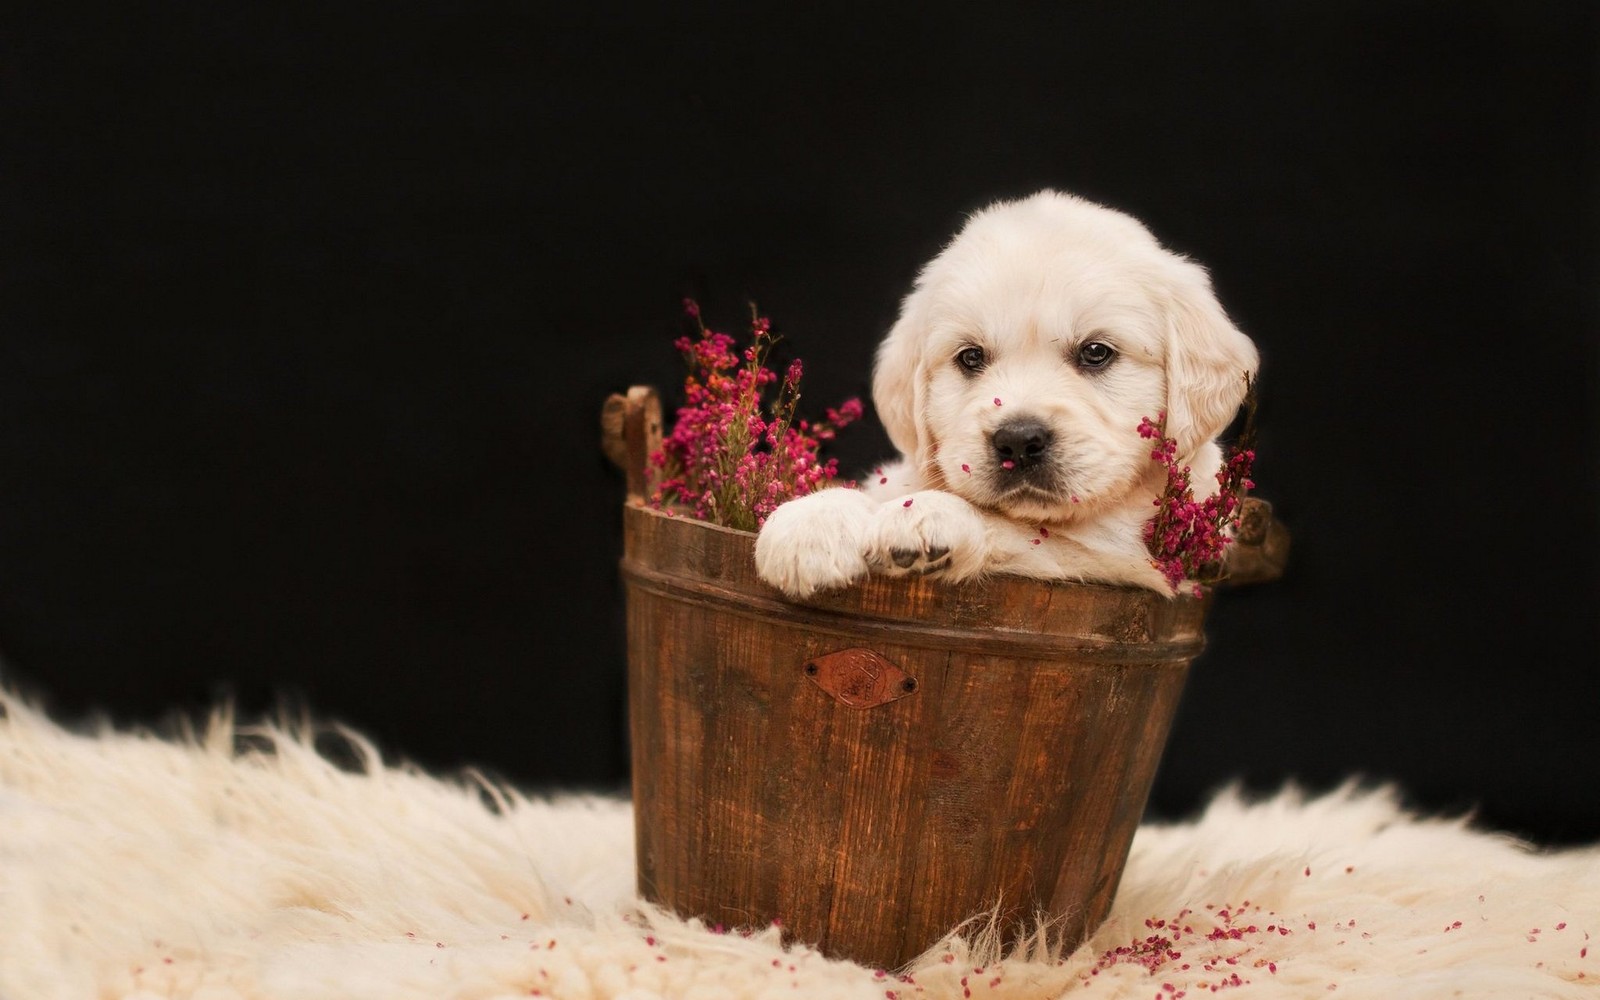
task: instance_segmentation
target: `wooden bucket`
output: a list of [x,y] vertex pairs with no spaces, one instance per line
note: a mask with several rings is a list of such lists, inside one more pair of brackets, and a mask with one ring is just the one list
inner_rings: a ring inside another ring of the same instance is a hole
[[753,564],[754,535],[645,508],[643,458],[659,436],[659,407],[649,390],[635,390],[629,402],[614,396],[609,447],[629,471],[631,497],[624,509],[630,715],[639,892],[647,900],[728,928],[781,924],[787,936],[835,956],[890,970],[906,964],[970,916],[994,913],[1010,929],[1047,914],[1070,945],[1092,933],[1110,905],[1192,661],[1203,646],[1202,621],[1212,596],[1166,599],[1146,590],[1001,577],[967,585],[875,577],[847,589],[793,602],[758,579]]

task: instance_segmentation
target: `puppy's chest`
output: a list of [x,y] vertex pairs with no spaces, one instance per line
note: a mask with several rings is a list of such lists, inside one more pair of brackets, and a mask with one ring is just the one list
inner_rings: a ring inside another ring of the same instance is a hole
[[896,460],[871,469],[858,480],[858,488],[871,498],[883,502],[926,489],[934,488],[943,489],[945,484],[930,485],[919,471],[903,460]]

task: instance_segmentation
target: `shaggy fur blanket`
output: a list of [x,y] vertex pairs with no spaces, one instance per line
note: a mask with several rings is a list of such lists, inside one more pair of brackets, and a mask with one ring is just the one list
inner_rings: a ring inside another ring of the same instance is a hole
[[1311,800],[1290,790],[1259,802],[1225,792],[1193,823],[1140,829],[1112,915],[1085,946],[1060,955],[1041,936],[1005,956],[981,927],[942,943],[909,969],[884,972],[828,959],[802,947],[784,948],[774,930],[720,933],[641,906],[633,896],[631,816],[627,802],[593,796],[538,800],[472,777],[444,781],[413,769],[388,767],[361,737],[349,735],[359,766],[337,766],[315,752],[305,732],[236,727],[224,717],[191,738],[171,740],[107,729],[75,735],[16,700],[0,702],[0,998],[499,998],[863,998],[1194,998],[1220,992],[1241,997],[1600,997],[1600,848],[1541,853],[1464,823],[1407,816],[1388,791],[1351,788]]

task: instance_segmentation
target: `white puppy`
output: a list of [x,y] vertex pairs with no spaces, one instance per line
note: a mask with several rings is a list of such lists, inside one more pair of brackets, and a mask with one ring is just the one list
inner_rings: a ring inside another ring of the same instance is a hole
[[1165,472],[1137,430],[1142,418],[1164,414],[1198,495],[1215,490],[1220,451],[1214,440],[1235,415],[1258,361],[1255,347],[1230,321],[1214,297],[1204,268],[1166,250],[1132,217],[1073,196],[1046,190],[1026,199],[996,204],[972,216],[956,238],[923,269],[878,354],[872,389],[877,411],[902,458],[863,481],[860,489],[831,489],[789,502],[770,515],[757,539],[756,560],[760,576],[793,597],[847,584],[869,573],[936,573],[957,582],[990,572],[1135,585],[1173,593],[1146,550],[1141,531],[1165,485]]

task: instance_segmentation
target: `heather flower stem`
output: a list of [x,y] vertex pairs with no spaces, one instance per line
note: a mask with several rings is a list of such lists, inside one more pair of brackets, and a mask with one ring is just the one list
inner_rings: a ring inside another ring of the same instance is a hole
[[[650,457],[662,475],[650,502],[657,507],[686,507],[695,517],[746,530],[756,530],[777,505],[820,488],[838,476],[836,459],[820,460],[820,445],[863,414],[862,404],[855,398],[828,412],[826,421],[812,425],[798,418],[800,361],[792,362],[782,380],[765,365],[776,339],[767,320],[751,306],[750,345],[737,353],[732,338],[705,327],[696,304],[686,299],[685,310],[695,321],[699,338],[680,338],[675,344],[690,365],[685,381],[685,401],[660,451]],[[768,409],[765,389],[776,382],[775,399]]]

